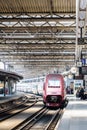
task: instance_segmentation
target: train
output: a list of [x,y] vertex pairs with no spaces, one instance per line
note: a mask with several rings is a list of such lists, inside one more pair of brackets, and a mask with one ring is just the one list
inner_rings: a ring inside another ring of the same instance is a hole
[[65,107],[67,105],[68,101],[66,97],[66,91],[65,82],[63,76],[60,74],[48,74],[45,78],[44,84],[43,87],[43,102],[45,106],[52,107]]
[[39,77],[39,78],[25,79],[21,81],[17,84],[17,86],[16,90],[22,92],[35,94],[42,95],[43,93],[43,85],[44,77]]

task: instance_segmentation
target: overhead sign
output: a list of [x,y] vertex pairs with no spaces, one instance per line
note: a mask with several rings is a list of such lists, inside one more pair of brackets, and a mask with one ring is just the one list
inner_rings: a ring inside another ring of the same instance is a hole
[[78,45],[80,45],[84,44],[84,38],[78,38]]
[[82,67],[82,62],[80,61],[78,62],[77,63],[77,67]]
[[85,59],[86,61],[86,65],[87,63],[87,59]]
[[87,75],[87,66],[82,66],[82,68],[81,72],[83,75]]
[[82,59],[81,60],[83,65],[87,64],[86,63],[86,59],[84,58]]

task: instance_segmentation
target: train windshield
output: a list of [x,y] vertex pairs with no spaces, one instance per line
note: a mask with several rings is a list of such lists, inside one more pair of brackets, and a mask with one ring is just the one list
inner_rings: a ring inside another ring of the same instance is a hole
[[55,79],[52,79],[48,81],[48,86],[51,87],[60,87],[60,81]]

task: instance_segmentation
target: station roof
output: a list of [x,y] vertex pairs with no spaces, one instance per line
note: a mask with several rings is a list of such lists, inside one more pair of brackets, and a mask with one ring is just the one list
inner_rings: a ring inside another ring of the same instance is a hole
[[75,13],[76,7],[75,9],[76,1],[77,0],[60,0],[62,1],[58,0],[7,0],[9,1],[5,0],[1,0],[0,3],[0,13],[35,13],[35,14],[39,13],[43,14],[41,13],[51,13],[49,14],[56,13]]
[[[75,59],[76,35],[76,0],[1,0],[0,3],[0,57],[1,61],[13,66],[15,70],[27,78],[30,77],[35,77],[44,75],[47,73],[51,73],[56,70],[59,71],[63,71],[72,67],[75,63]],[[86,37],[85,40],[84,45],[82,48],[82,53],[84,58],[86,58],[87,56],[86,52],[87,48],[86,41]],[[86,12],[86,6],[82,11]],[[83,23],[84,22],[86,18],[83,18]],[[86,26],[84,26],[85,30],[86,30]],[[80,8],[79,6],[79,10],[80,12]],[[84,5],[84,3],[81,4]],[[85,32],[86,35],[86,31]]]
[[10,78],[8,79],[13,79],[17,81],[21,80],[22,78],[23,80],[23,76],[20,75],[16,73],[2,70],[0,68],[0,80],[4,80]]

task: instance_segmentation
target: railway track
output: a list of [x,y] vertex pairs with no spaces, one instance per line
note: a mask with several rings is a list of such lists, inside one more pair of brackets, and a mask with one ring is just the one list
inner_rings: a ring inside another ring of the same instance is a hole
[[25,98],[27,99],[23,101],[18,103],[18,104],[15,105],[15,103],[13,107],[12,105],[12,108],[5,110],[4,109],[1,113],[0,111],[0,122],[9,118],[27,109],[33,106],[33,104],[34,106],[37,101],[36,98],[32,100],[29,99],[31,98]]
[[[0,114],[0,119],[2,118],[3,121],[0,122],[0,130],[37,130],[35,129],[42,130],[54,130],[55,127],[57,122],[60,117],[62,112],[58,109],[48,109],[47,107],[43,107],[42,99],[41,101],[40,98],[35,98],[36,103],[33,106],[32,103],[33,100],[32,100],[28,102],[28,101],[17,109],[17,107],[13,112],[13,110],[11,111],[10,109],[10,112],[6,112],[4,116],[5,116],[5,120],[4,121],[2,117]],[[31,102],[31,107],[30,105]],[[10,124],[9,126],[7,125]],[[7,119],[6,117],[7,115]],[[24,108],[25,107],[27,108]]]
[[57,110],[57,111],[49,123],[45,129],[46,130],[54,130],[56,126],[56,125],[58,122],[58,121],[61,117],[63,113],[63,111],[64,110],[61,109]]
[[34,113],[31,117],[27,118],[27,120],[26,120],[11,130],[29,130],[37,121],[41,119],[42,116],[48,112],[48,109],[44,107],[43,108],[38,111],[39,112]]
[[19,99],[13,99],[4,103],[0,104],[0,114],[10,110],[19,105],[20,105],[28,100],[27,96],[23,96],[21,97],[17,98]]
[[57,110],[51,110],[44,107],[43,109],[42,109],[36,113],[35,113],[29,118],[11,130],[37,130],[35,129],[44,130],[54,130],[58,121],[60,118],[63,112],[64,111],[59,109]]
[[0,123],[0,130],[11,130],[15,128],[17,126],[28,118],[32,116],[32,115],[37,113],[39,110],[43,108],[43,103],[41,102],[37,102],[35,105],[17,114],[1,122]]

